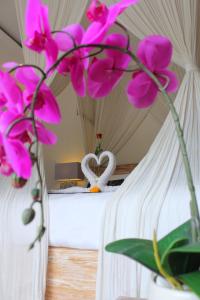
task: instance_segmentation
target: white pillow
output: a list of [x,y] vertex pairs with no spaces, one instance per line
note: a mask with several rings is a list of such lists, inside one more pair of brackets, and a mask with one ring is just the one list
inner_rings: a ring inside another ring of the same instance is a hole
[[[89,190],[89,188],[77,187],[70,187],[65,189],[49,190],[48,193],[53,194],[65,194],[82,193],[92,193]],[[117,190],[119,186],[105,186],[106,190],[102,191],[105,192],[113,192]]]

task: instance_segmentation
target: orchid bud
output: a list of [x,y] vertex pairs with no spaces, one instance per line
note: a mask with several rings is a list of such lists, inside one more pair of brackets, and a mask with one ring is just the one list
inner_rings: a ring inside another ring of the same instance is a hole
[[96,135],[97,139],[102,139],[102,133],[97,133]]
[[24,225],[26,225],[32,222],[35,217],[35,210],[32,208],[28,208],[24,210],[22,216],[22,221]]
[[34,188],[31,192],[32,197],[34,201],[39,201],[40,199],[40,189],[36,188]]
[[12,180],[12,186],[15,188],[20,188],[24,187],[27,182],[27,179],[21,178],[23,177],[19,177],[15,174],[14,173]]

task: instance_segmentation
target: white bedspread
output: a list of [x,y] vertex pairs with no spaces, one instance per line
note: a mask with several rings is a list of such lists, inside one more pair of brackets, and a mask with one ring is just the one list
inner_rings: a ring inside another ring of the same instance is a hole
[[50,246],[65,247],[77,248],[84,249],[98,249],[99,247],[101,230],[102,221],[106,204],[113,196],[114,192],[110,192],[106,193],[87,193],[65,194],[49,194],[49,209],[50,221],[49,232]]

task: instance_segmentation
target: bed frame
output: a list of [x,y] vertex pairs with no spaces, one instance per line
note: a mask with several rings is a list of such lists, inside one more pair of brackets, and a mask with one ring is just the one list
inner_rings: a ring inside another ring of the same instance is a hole
[[88,300],[94,300],[95,298],[96,281],[97,261],[98,252],[97,251],[66,248],[61,248],[49,247],[49,258],[47,280],[46,300],[77,300],[81,299]]
[[[47,284],[46,295],[45,300],[77,300],[81,299],[88,300],[95,300],[96,281],[96,277],[98,256],[98,251],[77,249],[49,247],[48,271],[47,276]],[[136,166],[135,164],[118,165],[114,174],[115,175],[127,174],[131,172]]]

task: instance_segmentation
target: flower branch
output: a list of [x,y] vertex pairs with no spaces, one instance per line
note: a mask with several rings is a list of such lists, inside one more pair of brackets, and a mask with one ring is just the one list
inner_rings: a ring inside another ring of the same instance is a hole
[[[180,145],[180,148],[183,159],[186,176],[191,198],[191,214],[193,222],[192,231],[193,240],[196,241],[200,239],[200,221],[197,202],[195,190],[193,182],[191,170],[188,157],[185,143],[183,137],[183,131],[180,124],[179,118],[172,100],[169,96],[165,90],[168,84],[168,80],[164,87],[161,82],[157,79],[156,75],[151,72],[146,66],[142,64],[135,54],[128,49],[104,44],[90,44],[86,45],[79,45],[71,49],[65,53],[48,69],[46,73],[42,72],[42,76],[37,86],[34,94],[33,101],[31,107],[31,118],[23,118],[20,120],[14,122],[9,130],[9,133],[13,127],[20,122],[26,119],[32,121],[33,126],[34,130],[34,134],[36,141],[36,156],[38,159],[38,135],[36,125],[35,114],[34,112],[38,94],[40,88],[50,72],[56,69],[57,66],[61,63],[63,59],[71,54],[76,51],[83,48],[95,48],[100,49],[96,54],[98,54],[106,49],[117,51],[121,52],[131,57],[132,59],[137,65],[139,69],[144,71],[155,83],[163,94],[165,101],[170,109],[175,125]],[[37,158],[36,164],[38,175],[40,179],[41,199],[41,207],[42,211],[41,224],[41,231],[44,232],[44,222],[43,201],[42,199],[43,191],[42,187],[43,185],[41,173]],[[135,70],[128,70],[118,68],[114,68],[114,70],[126,72],[134,72]],[[25,67],[31,67],[31,65],[25,65]],[[41,233],[37,236],[41,237]],[[22,65],[17,67],[23,67]]]

